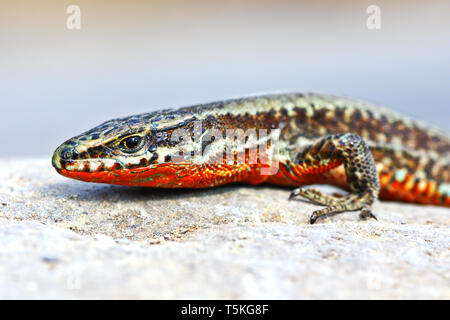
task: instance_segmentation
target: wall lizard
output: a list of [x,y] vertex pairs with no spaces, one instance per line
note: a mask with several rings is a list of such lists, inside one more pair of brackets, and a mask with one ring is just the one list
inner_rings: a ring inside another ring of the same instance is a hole
[[[450,139],[448,134],[421,122],[372,104],[330,95],[307,93],[272,94],[233,99],[176,109],[169,109],[111,120],[68,140],[56,149],[51,162],[60,174],[83,181],[133,186],[172,188],[205,188],[236,182],[255,184],[266,183],[294,187],[289,199],[299,196],[326,207],[312,212],[310,222],[314,223],[320,217],[342,212],[361,210],[362,217],[373,217],[371,206],[377,198],[450,207]],[[348,190],[349,194],[326,194],[318,190],[304,187],[311,184],[332,184]]]

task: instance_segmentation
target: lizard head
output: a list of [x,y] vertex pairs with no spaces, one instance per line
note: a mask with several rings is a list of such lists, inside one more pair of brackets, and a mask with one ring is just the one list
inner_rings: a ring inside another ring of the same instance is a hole
[[[191,112],[180,110],[165,110],[112,120],[106,122],[86,132],[67,140],[56,149],[52,158],[52,165],[58,172],[64,176],[84,181],[128,185],[140,185],[159,186],[166,175],[161,173],[168,169],[174,155],[178,153],[178,145],[189,139],[195,118]],[[174,134],[177,129],[186,131],[184,135]]]

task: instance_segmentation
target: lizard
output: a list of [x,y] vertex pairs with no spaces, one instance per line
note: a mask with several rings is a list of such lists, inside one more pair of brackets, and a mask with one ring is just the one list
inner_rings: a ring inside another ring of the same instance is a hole
[[[255,185],[263,183],[293,187],[289,199],[301,197],[324,207],[311,213],[310,224],[322,217],[349,211],[360,211],[363,218],[376,218],[371,209],[376,199],[401,201],[450,207],[450,137],[444,131],[386,108],[374,104],[332,95],[312,93],[283,93],[258,95],[220,101],[175,109],[167,109],[110,120],[61,144],[52,155],[52,166],[63,176],[88,182],[164,188],[207,188],[237,182]],[[305,186],[314,184],[331,184],[347,190],[348,194],[330,194]]]

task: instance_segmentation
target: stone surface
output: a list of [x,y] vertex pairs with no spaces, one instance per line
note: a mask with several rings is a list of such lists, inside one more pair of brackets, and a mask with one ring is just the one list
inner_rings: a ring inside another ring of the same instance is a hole
[[232,185],[206,190],[163,190],[123,187],[85,183],[60,177],[50,165],[50,159],[30,159],[0,159],[0,298],[82,298],[253,299],[398,298],[429,298],[450,299],[450,209],[390,202],[378,202],[373,209],[379,220],[359,221],[358,213],[346,213],[309,225],[308,217],[317,206],[301,201],[288,201],[289,190],[277,187]]

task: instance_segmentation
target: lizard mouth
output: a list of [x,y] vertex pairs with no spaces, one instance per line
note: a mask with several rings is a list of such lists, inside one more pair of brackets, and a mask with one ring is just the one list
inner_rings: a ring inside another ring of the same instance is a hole
[[58,173],[68,176],[69,173],[78,173],[82,172],[87,173],[92,173],[106,171],[113,171],[123,169],[123,166],[116,159],[102,158],[92,158],[86,148],[78,148],[69,143],[64,143],[57,148],[54,153],[52,159],[52,164]]
[[95,159],[85,160],[63,160],[59,155],[55,153],[52,159],[52,164],[58,173],[66,177],[87,182],[111,183],[114,179],[114,174],[115,170],[106,170],[105,165],[105,161]]
[[66,160],[61,158],[60,154],[57,149],[52,158],[52,165],[58,173],[66,177],[87,182],[108,183],[116,183],[117,178],[121,176],[130,176],[131,169],[125,169],[116,161],[112,159],[94,159]]
[[75,150],[71,150],[68,146],[63,144],[55,150],[52,159],[52,165],[58,173],[66,177],[86,182],[103,183],[130,186],[137,186],[162,187],[176,188],[181,186],[176,182],[179,180],[177,173],[183,166],[172,166],[168,163],[164,164],[150,164],[126,167],[115,159],[101,158],[93,158],[81,159]]
[[187,186],[196,188],[195,181],[189,176],[182,178],[179,177],[179,172],[186,169],[186,165],[174,166],[167,164],[160,164],[151,166],[135,168],[120,168],[111,170],[91,171],[83,167],[89,168],[92,164],[91,160],[85,161],[74,161],[73,165],[66,168],[55,168],[58,173],[66,177],[86,182],[100,183],[130,186],[163,187],[164,188],[178,188]]

